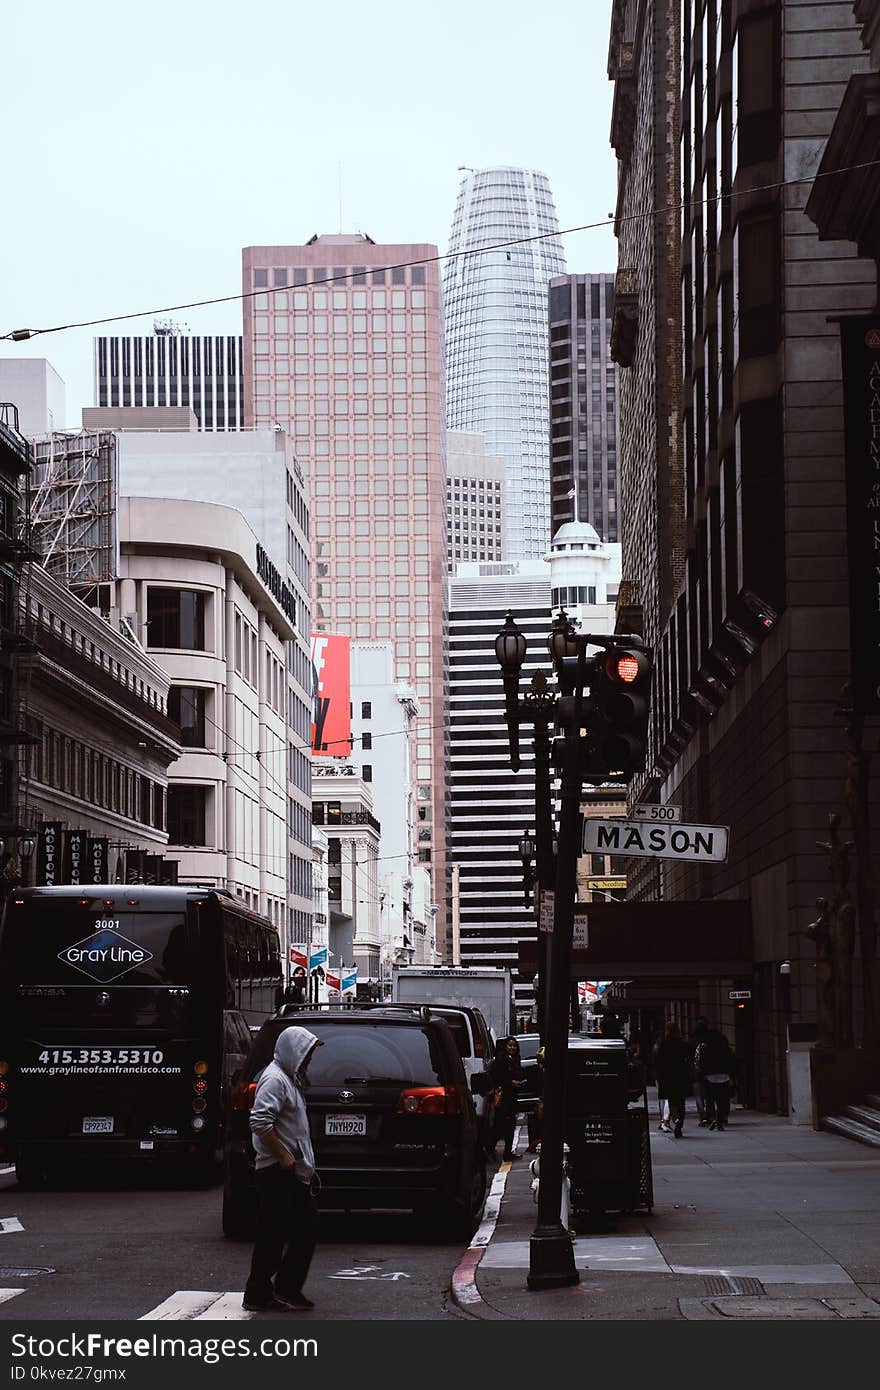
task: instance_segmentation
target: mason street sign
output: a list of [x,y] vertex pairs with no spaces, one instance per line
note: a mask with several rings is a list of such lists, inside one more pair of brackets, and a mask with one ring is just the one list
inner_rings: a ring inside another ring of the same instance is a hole
[[728,856],[728,827],[694,825],[677,823],[656,825],[634,820],[616,819],[584,818],[582,852],[629,855],[706,862],[724,862]]

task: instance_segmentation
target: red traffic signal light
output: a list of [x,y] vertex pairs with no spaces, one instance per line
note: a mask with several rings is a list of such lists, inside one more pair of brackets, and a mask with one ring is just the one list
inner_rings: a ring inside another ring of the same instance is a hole
[[590,685],[590,723],[589,727],[590,773],[593,777],[613,777],[627,779],[645,767],[648,722],[650,710],[650,689],[653,666],[650,652],[630,647],[609,647],[593,664]]

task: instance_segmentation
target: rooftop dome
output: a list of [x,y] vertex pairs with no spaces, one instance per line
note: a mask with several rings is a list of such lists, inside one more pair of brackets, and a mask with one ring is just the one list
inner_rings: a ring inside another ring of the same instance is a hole
[[586,522],[574,521],[563,524],[556,532],[551,543],[551,550],[555,551],[561,549],[573,548],[581,549],[585,547],[599,547],[602,543],[598,533],[592,525]]

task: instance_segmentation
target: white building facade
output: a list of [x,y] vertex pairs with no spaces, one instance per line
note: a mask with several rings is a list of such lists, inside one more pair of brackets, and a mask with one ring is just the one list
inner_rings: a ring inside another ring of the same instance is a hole
[[288,926],[292,942],[312,940],[311,767],[312,668],[310,651],[311,619],[309,596],[309,518],[304,479],[287,435],[281,430],[259,429],[221,435],[203,432],[117,431],[116,442],[120,494],[199,501],[207,499],[236,509],[248,522],[258,541],[251,561],[282,606],[292,631],[285,650],[286,763],[279,778],[287,786],[287,874]]
[[372,791],[374,813],[381,827],[378,873],[380,908],[380,954],[378,975],[369,982],[382,988],[390,977],[392,963],[428,963],[436,959],[434,924],[436,909],[432,894],[430,874],[418,864],[418,848],[432,839],[427,800],[414,801],[411,768],[420,706],[415,688],[408,682],[394,679],[394,651],[391,643],[352,642],[351,653],[352,752],[349,760]]
[[[462,180],[454,213],[443,289],[445,310],[447,429],[483,433],[488,453],[504,459],[507,497],[506,556],[513,561],[542,557],[550,540],[550,496],[548,366],[548,285],[551,277],[565,274],[565,261],[550,187],[546,175],[532,170],[498,167],[467,171]],[[493,247],[482,255],[458,254]]]
[[[182,756],[169,768],[167,854],[179,860],[179,881],[219,883],[276,922],[287,945],[287,833],[285,649],[295,631],[284,609],[256,570],[257,536],[237,510],[212,503],[122,496],[118,509],[120,548],[117,579],[113,583],[113,606],[122,613],[148,652],[170,675],[169,711],[181,729]],[[309,863],[308,910],[311,917],[311,867]]]

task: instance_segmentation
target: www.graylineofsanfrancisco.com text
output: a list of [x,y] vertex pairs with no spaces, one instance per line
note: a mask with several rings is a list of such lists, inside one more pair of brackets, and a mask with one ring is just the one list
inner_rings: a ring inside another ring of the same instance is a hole
[[[125,1381],[126,1369],[103,1367],[84,1363],[104,1359],[127,1359],[174,1358],[198,1360],[210,1366],[226,1359],[307,1357],[318,1358],[318,1344],[315,1338],[266,1337],[262,1338],[191,1338],[162,1336],[156,1333],[141,1337],[117,1337],[92,1332],[68,1334],[55,1338],[16,1333],[11,1336],[11,1381],[75,1380],[99,1382],[103,1380]],[[49,1366],[42,1363],[56,1358],[78,1363],[66,1366]]]

